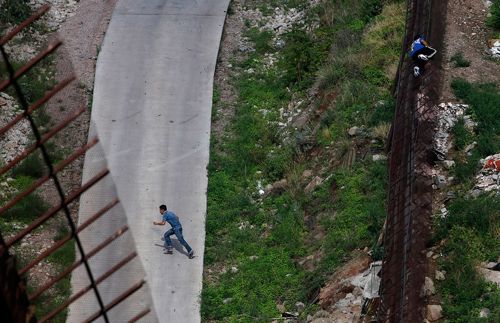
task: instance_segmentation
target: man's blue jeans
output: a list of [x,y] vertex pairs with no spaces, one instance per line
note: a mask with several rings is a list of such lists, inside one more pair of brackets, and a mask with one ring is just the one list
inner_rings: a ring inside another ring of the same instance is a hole
[[185,247],[188,253],[191,252],[192,248],[189,245],[185,240],[182,233],[182,227],[178,227],[180,228],[172,228],[169,230],[165,232],[164,236],[165,248],[168,249],[172,249],[172,242],[170,238],[171,235],[175,234],[180,243]]

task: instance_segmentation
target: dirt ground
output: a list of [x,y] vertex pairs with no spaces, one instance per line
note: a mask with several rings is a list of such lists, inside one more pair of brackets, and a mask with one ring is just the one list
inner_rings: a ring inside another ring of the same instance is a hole
[[[489,10],[487,8],[484,0],[448,0],[447,19],[445,34],[443,69],[444,69],[443,88],[441,98],[441,102],[457,101],[456,100],[449,85],[454,78],[463,78],[472,82],[500,82],[500,72],[499,63],[494,61],[488,53],[487,41],[492,36],[492,32],[485,24]],[[461,52],[466,59],[470,61],[470,66],[463,68],[454,67],[454,63],[449,60],[454,54]],[[439,47],[437,43],[432,45]]]

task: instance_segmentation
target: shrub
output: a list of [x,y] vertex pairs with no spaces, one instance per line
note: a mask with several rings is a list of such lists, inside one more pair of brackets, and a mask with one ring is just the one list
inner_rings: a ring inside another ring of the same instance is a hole
[[35,193],[31,193],[5,212],[2,216],[6,219],[11,220],[21,221],[25,222],[30,221],[38,217],[48,210],[48,205],[39,195]]
[[29,4],[30,0],[4,0],[1,6],[0,11],[0,23],[18,24],[29,18],[32,13],[31,8]]
[[460,118],[455,124],[452,129],[451,133],[452,133],[454,137],[455,149],[460,150],[464,149],[467,144],[471,142],[472,136],[471,132],[465,127],[464,119]]
[[461,52],[457,52],[451,57],[450,62],[453,62],[455,67],[469,67],[470,65],[470,61],[465,58]]
[[47,173],[45,165],[41,159],[38,153],[33,153],[26,158],[18,165],[12,169],[12,174],[14,177],[21,176],[29,176],[35,178],[41,177]]
[[493,2],[490,8],[491,15],[488,19],[487,22],[488,26],[489,26],[498,30],[500,29],[500,0],[493,0]]

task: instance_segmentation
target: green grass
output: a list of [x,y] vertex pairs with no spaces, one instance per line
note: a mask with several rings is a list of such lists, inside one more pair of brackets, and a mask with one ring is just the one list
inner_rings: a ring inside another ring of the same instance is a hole
[[[56,84],[54,75],[53,64],[53,58],[50,56],[33,68],[28,72],[18,79],[18,83],[27,102],[30,105],[34,103],[39,99],[43,97],[45,93],[49,90]],[[46,127],[50,122],[50,117],[43,106],[33,113],[34,120],[37,125]],[[23,66],[26,62],[16,61],[12,62],[13,70],[17,70]],[[0,75],[7,75],[7,68],[2,60],[0,63]],[[6,89],[7,94],[17,98],[17,95],[12,85]]]
[[469,67],[470,65],[470,61],[465,58],[461,52],[457,52],[451,57],[450,61],[453,62],[455,67]]
[[[345,135],[349,126],[363,123],[372,127],[385,125],[392,120],[394,102],[389,92],[397,65],[404,26],[404,9],[400,3],[378,8],[384,2],[355,0],[348,9],[342,1],[325,2],[307,13],[305,23],[319,18],[320,26],[309,33],[296,28],[283,35],[285,46],[279,49],[273,47],[270,34],[249,27],[245,34],[253,43],[255,51],[247,54],[247,59],[233,65],[242,72],[231,81],[238,93],[235,116],[222,138],[211,137],[206,228],[205,267],[213,272],[204,277],[201,310],[203,320],[242,322],[268,321],[280,316],[275,303],[285,302],[287,310],[292,310],[297,301],[307,303],[310,297],[329,277],[336,267],[350,258],[350,252],[358,248],[373,247],[376,260],[383,256],[383,249],[374,247],[384,220],[387,185],[387,164],[365,161],[356,164],[353,171],[328,168],[327,172],[332,175],[311,194],[305,194],[301,176],[304,170],[315,165],[295,144],[295,132],[285,142],[277,125],[281,108],[285,108],[291,100],[305,98],[309,87],[316,81],[323,93],[335,92],[335,102],[322,117],[319,136],[328,134],[329,140],[319,139],[314,145],[349,145]],[[290,186],[283,192],[263,198],[257,193],[257,181],[264,185],[286,178]],[[311,241],[309,229],[304,222],[304,214],[316,217],[326,233],[325,241]],[[316,254],[321,250],[324,254],[314,273],[308,273],[297,263],[307,255]],[[278,63],[267,69],[263,63],[266,52],[278,57]],[[219,102],[218,91],[214,88],[214,104]],[[264,2],[256,1],[248,6],[266,6]],[[239,268],[235,274],[230,271],[232,266]],[[302,318],[314,307],[308,306]],[[278,1],[286,6],[287,1]]]
[[35,192],[34,192],[24,198],[19,202],[9,209],[2,214],[3,220],[8,221],[19,221],[27,223],[35,219],[42,214],[48,210],[48,206],[46,202]]
[[470,131],[465,127],[465,123],[463,118],[460,118],[455,124],[452,129],[451,132],[454,138],[454,142],[456,150],[462,150],[469,144],[473,141],[473,133]]
[[478,146],[478,150],[484,157],[488,155],[494,154],[500,151],[500,111],[498,105],[500,101],[500,92],[497,85],[489,83],[487,84],[473,84],[461,79],[455,79],[451,85],[456,96],[471,106],[471,111],[478,124],[476,129]]
[[29,0],[4,0],[0,8],[0,24],[10,23],[11,24],[18,24],[22,22],[28,18],[33,13],[29,4]]
[[[484,196],[474,199],[459,198],[450,205],[448,218],[439,219],[436,228],[437,239],[444,239],[444,257],[440,264],[440,269],[446,271],[446,279],[437,286],[444,300],[444,314],[449,322],[497,322],[500,317],[500,289],[492,283],[487,283],[477,271],[476,266],[482,261],[496,261],[500,255],[500,241],[497,236],[500,229],[500,200],[493,196]],[[488,319],[478,319],[481,308],[489,308],[492,312]]]
[[[40,318],[48,314],[69,298],[71,294],[71,277],[69,274],[36,300],[35,304],[37,317]],[[75,261],[75,246],[73,240],[67,242],[59,249],[48,257],[47,260],[56,267],[57,272],[61,272]],[[68,308],[64,310],[52,319],[51,322],[64,323],[66,320]]]
[[39,178],[48,173],[46,169],[45,164],[41,159],[39,153],[32,153],[25,159],[15,167],[12,170],[12,174],[14,177],[23,176],[29,176],[35,178]]

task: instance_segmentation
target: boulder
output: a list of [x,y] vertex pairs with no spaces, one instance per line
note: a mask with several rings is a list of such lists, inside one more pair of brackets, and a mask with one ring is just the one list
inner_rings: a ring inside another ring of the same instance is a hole
[[436,175],[434,178],[434,182],[438,189],[444,188],[447,184],[447,182],[445,176],[441,175]]
[[380,161],[387,160],[387,157],[384,155],[378,154],[376,154],[372,156],[372,160],[375,161]]
[[318,176],[315,176],[309,183],[305,188],[304,191],[306,194],[310,194],[315,188],[323,183],[323,179]]
[[442,309],[441,305],[427,305],[427,312],[426,319],[431,322],[437,321],[443,317],[442,313]]
[[427,296],[427,297],[432,295],[435,294],[435,288],[434,283],[431,278],[427,277],[425,277],[424,285],[422,287],[420,294],[421,297]]
[[454,167],[455,166],[455,162],[451,160],[444,160],[442,163],[444,168],[448,170]]
[[348,134],[351,136],[356,136],[360,134],[361,134],[362,131],[361,128],[354,126],[355,127],[351,127],[348,131]]

